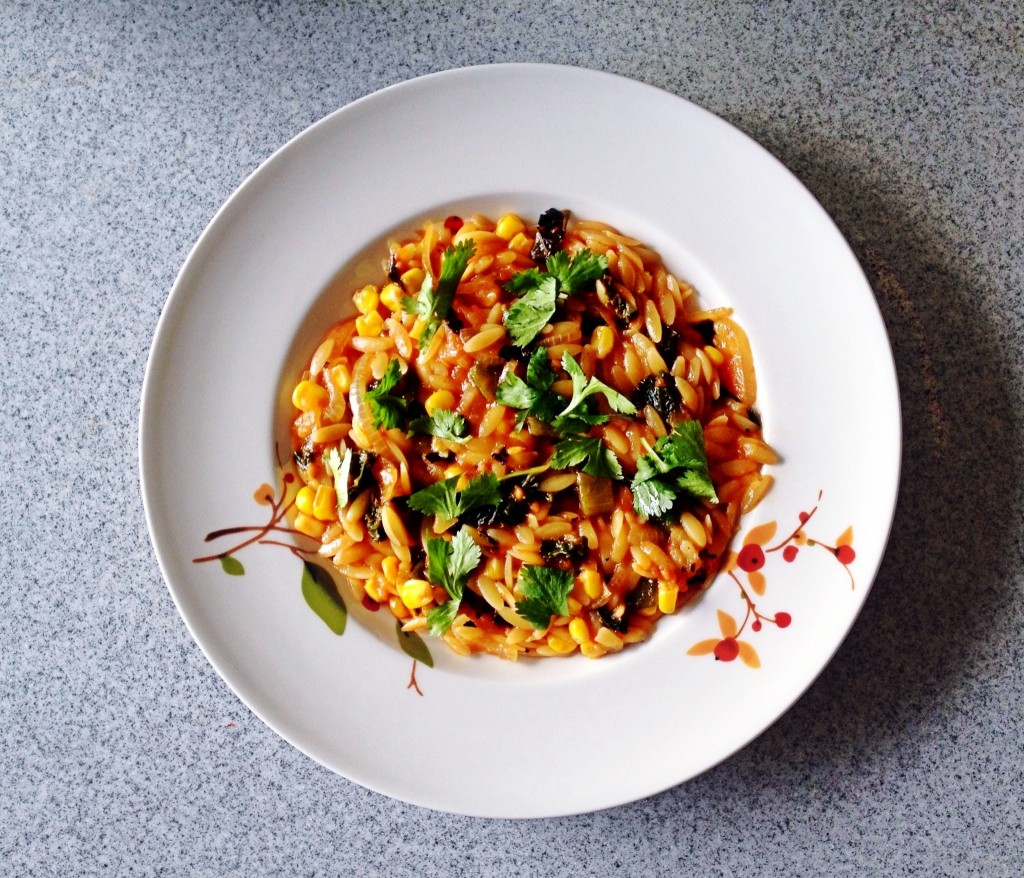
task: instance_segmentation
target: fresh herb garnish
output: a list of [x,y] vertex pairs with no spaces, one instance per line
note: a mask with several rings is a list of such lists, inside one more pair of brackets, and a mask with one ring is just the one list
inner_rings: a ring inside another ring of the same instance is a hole
[[496,389],[495,397],[499,403],[519,410],[516,419],[517,430],[522,428],[528,416],[534,416],[546,422],[552,421],[564,405],[564,398],[549,390],[556,378],[556,373],[551,369],[546,348],[538,348],[532,355],[528,364],[525,382],[510,370]]
[[636,408],[627,398],[596,378],[587,379],[582,369],[568,352],[563,354],[562,365],[572,379],[573,393],[567,405],[565,398],[549,390],[557,376],[548,363],[546,349],[540,348],[531,356],[525,381],[510,371],[498,386],[496,392],[497,401],[507,406],[518,409],[517,428],[521,429],[528,416],[533,416],[552,425],[560,434],[569,435],[584,432],[593,426],[607,422],[608,416],[595,412],[587,400],[598,394],[604,395],[611,408],[618,413],[629,415],[636,414]]
[[430,610],[426,615],[428,630],[435,636],[443,635],[450,627],[456,617],[468,577],[481,561],[481,551],[466,529],[460,529],[450,541],[444,538],[426,538],[427,566],[427,575],[430,582],[443,587],[449,596],[449,600]]
[[374,426],[378,428],[391,429],[397,427],[405,413],[408,405],[408,401],[390,393],[398,383],[402,376],[399,360],[392,358],[382,378],[368,389],[365,395],[371,409]]
[[569,353],[564,352],[561,364],[572,380],[573,392],[568,406],[562,410],[554,421],[553,426],[560,432],[578,432],[582,429],[590,426],[604,423],[608,420],[607,416],[595,414],[583,407],[583,403],[589,398],[597,394],[603,394],[612,409],[621,414],[634,415],[637,408],[623,395],[595,377],[588,379],[580,366]]
[[533,268],[512,276],[505,289],[522,297],[511,306],[505,316],[505,323],[512,343],[520,347],[529,344],[552,318],[559,302],[602,276],[608,267],[607,257],[583,249],[570,258],[564,251],[559,251],[546,258],[547,274]]
[[516,612],[537,629],[542,630],[549,626],[552,615],[568,615],[567,599],[573,587],[574,576],[570,571],[532,565],[524,565],[520,570],[517,586],[524,599],[516,602]]
[[418,338],[421,347],[428,345],[450,310],[455,292],[472,256],[476,253],[473,241],[463,241],[453,247],[448,247],[442,255],[440,275],[435,290],[432,279],[428,273],[416,297],[402,297],[403,308],[408,312],[424,317],[425,321]]
[[408,500],[409,507],[423,514],[431,514],[443,519],[456,519],[472,509],[483,506],[497,506],[501,501],[497,477],[492,474],[485,474],[471,478],[462,492],[456,489],[460,476],[439,481],[411,495]]
[[581,465],[582,472],[595,476],[621,480],[624,476],[618,460],[613,453],[600,438],[570,437],[559,442],[554,448],[550,463],[553,469],[562,470]]
[[432,415],[414,419],[410,424],[409,435],[417,433],[429,435],[455,442],[463,442],[468,441],[469,424],[463,416],[455,412],[445,409],[435,409]]
[[681,499],[688,498],[717,502],[718,498],[710,478],[702,428],[699,422],[690,420],[677,424],[672,433],[659,438],[652,449],[637,461],[637,472],[631,484],[635,512],[645,519],[660,518],[670,511]]

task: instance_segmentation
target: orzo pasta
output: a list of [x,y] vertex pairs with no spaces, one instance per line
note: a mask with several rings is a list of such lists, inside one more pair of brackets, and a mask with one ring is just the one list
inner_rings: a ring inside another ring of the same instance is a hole
[[647,638],[661,615],[673,613],[707,587],[722,562],[740,515],[761,500],[772,481],[761,469],[776,458],[762,437],[750,345],[728,309],[700,310],[692,287],[673,277],[653,250],[599,222],[571,220],[566,212],[548,210],[534,226],[511,214],[493,222],[480,215],[426,223],[412,239],[392,243],[380,284],[355,291],[356,316],[336,324],[317,347],[294,389],[293,451],[304,485],[296,496],[294,526],[316,540],[365,605],[387,605],[406,629],[434,633],[459,654],[486,652],[503,657],[582,655],[596,658]]

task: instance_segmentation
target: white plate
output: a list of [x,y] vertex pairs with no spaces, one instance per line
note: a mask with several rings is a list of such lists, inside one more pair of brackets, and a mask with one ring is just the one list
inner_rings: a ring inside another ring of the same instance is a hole
[[[313,125],[267,160],[225,204],[202,235],[176,281],[156,332],[144,387],[140,437],[143,496],[156,553],[182,618],[215,668],[255,714],[313,759],[368,788],[431,808],[482,816],[526,817],[579,813],[645,797],[693,777],[745,745],[781,715],[820,673],[854,622],[881,561],[896,500],[901,442],[898,395],[890,349],[872,293],[848,247],[824,211],[792,175],[759,146],[718,118],[673,95],[611,75],[559,66],[511,65],[461,69],[417,79],[364,98]],[[211,530],[267,523],[273,509],[253,502],[254,488],[267,482],[280,497],[275,441],[287,455],[287,385],[359,282],[378,274],[385,239],[421,219],[473,211],[495,216],[510,208],[532,217],[552,205],[607,222],[653,245],[677,274],[695,283],[706,306],[731,305],[753,341],[766,436],[782,455],[772,493],[741,528],[772,549],[800,528],[798,514],[817,509],[804,530],[766,557],[762,578],[722,575],[701,601],[662,621],[651,641],[600,661],[575,659],[509,663],[486,657],[462,659],[427,641],[432,668],[400,649],[393,622],[348,600],[348,626],[339,637],[307,606],[302,594],[303,561],[284,545],[260,542],[233,549],[257,529],[203,539]],[[725,662],[705,653],[740,624],[741,656]],[[228,550],[245,575],[229,575],[220,563],[192,560]],[[831,551],[852,527],[852,550]],[[780,612],[792,618],[784,629],[772,622]],[[748,598],[764,618],[756,629]]]

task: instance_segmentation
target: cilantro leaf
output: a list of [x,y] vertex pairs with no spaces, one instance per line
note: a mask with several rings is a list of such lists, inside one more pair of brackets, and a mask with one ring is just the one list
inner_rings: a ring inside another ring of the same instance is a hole
[[532,341],[541,331],[555,313],[557,302],[558,287],[557,280],[552,276],[538,273],[536,281],[524,295],[510,307],[505,316],[505,323],[513,344],[522,347]]
[[567,597],[572,590],[574,578],[572,572],[563,570],[532,565],[523,565],[520,571],[517,586],[524,599],[516,602],[516,611],[539,631],[548,627],[553,615],[568,615]]
[[475,252],[475,244],[471,241],[462,241],[456,246],[447,248],[442,255],[441,268],[435,290],[433,281],[429,275],[425,279],[416,297],[402,297],[403,308],[410,313],[425,317],[426,321],[418,338],[421,347],[429,343],[450,311],[455,292],[472,256]]
[[570,259],[566,251],[559,251],[551,255],[546,261],[547,272],[558,279],[560,292],[566,295],[572,295],[587,285],[601,278],[607,270],[608,260],[606,256],[597,254],[587,249],[581,249]]
[[426,619],[429,633],[435,636],[441,636],[448,631],[458,614],[460,600],[452,599],[429,610],[426,614]]
[[429,581],[444,588],[451,599],[427,613],[428,628],[432,634],[439,635],[447,631],[456,617],[467,579],[480,562],[482,553],[466,529],[461,529],[450,541],[442,537],[438,538],[426,537],[427,573]]
[[565,251],[558,251],[546,259],[546,273],[534,268],[515,274],[505,285],[505,289],[522,298],[511,306],[505,316],[505,323],[513,344],[522,347],[531,342],[551,320],[560,301],[577,292],[587,284],[601,277],[607,269],[607,257],[583,249],[570,258]]
[[471,478],[463,491],[457,491],[456,486],[460,478],[459,476],[439,481],[411,495],[408,500],[409,507],[424,514],[431,514],[443,519],[456,519],[472,509],[482,506],[497,506],[501,501],[497,477],[492,474],[486,474]]
[[543,281],[545,276],[538,268],[531,268],[514,274],[505,284],[504,289],[514,295],[519,296],[533,289]]
[[623,474],[618,459],[600,438],[571,437],[563,440],[556,445],[550,463],[553,469],[567,469],[582,464],[582,472],[594,476],[622,480]]
[[499,403],[520,410],[516,420],[517,429],[521,429],[528,416],[534,416],[546,422],[552,421],[563,406],[564,402],[563,398],[549,390],[557,376],[550,366],[546,349],[538,348],[532,355],[527,367],[527,378],[525,382],[512,372],[508,373],[496,389],[496,398]]
[[650,452],[637,460],[637,471],[631,485],[636,513],[645,518],[660,518],[676,506],[677,502],[686,498],[719,502],[710,477],[702,428],[699,422],[690,420],[677,424],[672,433],[659,438]]
[[583,432],[591,426],[607,422],[608,416],[595,413],[586,403],[590,398],[599,394],[604,395],[610,407],[618,413],[631,415],[636,413],[636,407],[623,395],[595,377],[588,379],[582,369],[567,351],[563,354],[562,365],[572,380],[573,392],[569,403],[552,422],[555,429],[564,434],[579,432]]
[[463,442],[468,441],[469,424],[464,417],[457,413],[446,409],[435,409],[432,415],[414,419],[409,426],[410,435],[417,433],[429,435],[455,442]]
[[365,395],[371,409],[375,428],[391,429],[397,427],[405,413],[408,405],[408,401],[390,393],[402,376],[399,360],[392,358],[385,373],[377,383],[367,390]]

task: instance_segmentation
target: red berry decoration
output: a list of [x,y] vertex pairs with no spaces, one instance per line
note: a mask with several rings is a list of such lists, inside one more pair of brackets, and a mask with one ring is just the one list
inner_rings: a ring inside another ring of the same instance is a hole
[[784,548],[783,555],[784,560],[788,562],[793,562],[796,558],[798,554],[798,548],[792,544]]
[[805,523],[810,517],[807,512],[801,511],[799,514],[799,519],[801,523]]
[[789,626],[792,620],[790,614],[784,612],[780,612],[775,615],[775,622],[779,628],[785,628]]
[[455,215],[451,215],[446,218],[444,222],[444,227],[453,234],[457,233],[460,230],[464,223],[461,217]]
[[375,612],[379,610],[381,605],[367,595],[363,595],[361,602],[362,604],[368,611]]
[[850,564],[855,558],[856,554],[852,547],[848,545],[842,545],[836,548],[835,554],[841,564],[846,565]]
[[753,543],[743,547],[739,553],[737,559],[737,563],[740,568],[747,572],[752,572],[758,570],[765,565],[765,555],[761,546],[757,544]]
[[724,661],[732,661],[738,656],[739,650],[738,643],[735,638],[727,637],[720,641],[716,646],[714,650],[714,655],[717,660]]
[[762,628],[762,624],[759,619],[755,619],[751,626],[751,627],[754,632],[759,632]]

